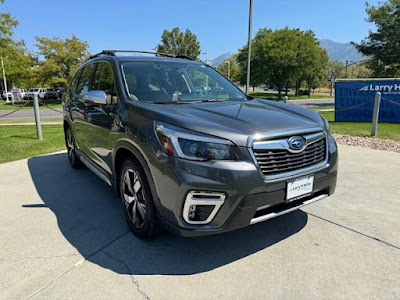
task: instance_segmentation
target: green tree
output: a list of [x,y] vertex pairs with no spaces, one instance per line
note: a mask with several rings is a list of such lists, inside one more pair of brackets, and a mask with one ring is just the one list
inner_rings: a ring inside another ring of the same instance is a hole
[[[256,37],[252,39],[251,58],[250,65],[251,69],[250,76],[250,85],[253,86],[253,90],[254,92],[254,87],[263,84],[267,84],[268,78],[268,72],[271,71],[262,64],[265,62],[263,57],[257,49],[259,49],[262,37],[268,35],[273,32],[269,29],[263,28],[257,32]],[[236,60],[238,64],[239,70],[239,81],[241,85],[246,84],[247,78],[247,66],[248,46],[246,45],[241,48],[236,56]]]
[[[18,24],[18,22],[10,13],[6,12],[4,13],[0,13],[0,56],[3,60],[7,78],[7,82],[8,88],[15,86],[22,87],[20,88],[28,87],[31,81],[33,72],[33,66],[35,62],[35,56],[26,49],[24,41],[17,41],[13,40],[13,34],[14,30]],[[4,0],[0,0],[0,3],[4,3]],[[1,80],[2,86],[3,84],[3,80]]]
[[399,49],[400,41],[400,0],[389,0],[376,6],[366,4],[366,12],[368,15],[367,21],[375,24],[376,28],[376,32],[370,31],[368,36],[359,44],[353,42],[353,44],[361,53],[372,58],[368,66],[373,70],[373,75],[377,77],[394,77],[400,75],[400,53]]
[[369,78],[373,77],[374,71],[369,67],[369,63],[368,61],[366,62],[362,62],[349,67],[348,72],[351,76],[353,78]]
[[[328,81],[332,79],[332,77],[336,78],[340,78],[341,71],[345,68],[343,62],[335,60],[329,60],[327,68],[326,82],[328,83]],[[330,83],[329,84],[330,86]]]
[[72,76],[77,68],[84,59],[88,57],[89,54],[87,50],[89,44],[85,41],[82,41],[74,35],[70,38],[62,39],[55,37],[51,39],[44,37],[36,37],[38,44],[36,45],[39,49],[38,53],[45,58],[43,61],[39,62],[39,73],[40,83],[44,85],[61,85],[65,86]]
[[235,60],[234,58],[227,58],[229,59],[225,59],[222,63],[217,66],[217,70],[226,77],[228,78],[228,67],[229,69],[229,78],[232,82],[236,82],[239,81],[239,76],[238,65]]
[[[15,28],[18,24],[18,22],[10,13],[6,12],[7,13],[0,13],[0,35],[1,47],[7,46],[3,43],[6,41],[10,41],[13,34],[13,32]],[[0,3],[4,3],[4,0],[0,0]]]
[[[265,28],[260,29],[257,33],[252,43],[251,78],[252,85],[267,84],[278,88],[278,98],[281,98],[281,94],[283,90],[287,93],[289,87],[296,86],[296,94],[304,80],[308,85],[312,87],[320,83],[325,76],[325,71],[328,60],[327,51],[321,48],[317,39],[312,31],[302,31],[299,29],[291,29],[287,28],[273,31]],[[237,60],[238,60],[241,82],[245,78],[247,53],[247,47],[243,47],[239,52]]]
[[4,61],[6,72],[7,77],[8,85],[17,87],[22,88],[27,88],[35,84],[35,80],[37,72],[35,65],[37,65],[37,57],[26,49],[26,47],[23,41],[19,42],[13,42],[12,46],[8,47],[5,57]]
[[200,52],[200,44],[197,39],[197,35],[193,34],[188,28],[183,34],[177,26],[170,31],[166,30],[165,29],[161,37],[161,43],[156,46],[156,51],[160,53],[166,53],[176,55],[181,55],[188,56],[194,59],[198,59]]
[[328,63],[329,59],[328,54],[326,50],[321,48],[316,48],[312,55],[316,55],[310,63],[309,68],[309,72],[307,75],[306,80],[308,91],[309,98],[311,94],[311,89],[314,89],[322,85],[326,78],[326,73],[328,69]]
[[298,95],[303,81],[305,81],[307,87],[309,97],[310,95],[310,90],[322,85],[325,80],[329,61],[327,51],[321,47],[313,31],[309,30],[303,32],[297,29],[297,42],[298,46],[297,48],[296,69],[294,77],[296,78],[295,85],[295,94]]

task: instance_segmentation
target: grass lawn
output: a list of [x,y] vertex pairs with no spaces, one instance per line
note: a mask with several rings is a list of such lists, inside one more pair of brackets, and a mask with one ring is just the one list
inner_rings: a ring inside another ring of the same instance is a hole
[[[26,103],[26,101],[22,101],[18,102],[19,101],[14,102],[14,105],[12,105],[12,102],[6,103],[6,101],[0,100],[0,110],[11,110],[16,109],[21,105]],[[62,109],[62,105],[60,100],[42,100],[42,102],[54,109]],[[22,109],[32,109],[33,107],[33,101],[30,101],[30,103]],[[38,107],[43,108],[42,104]]]
[[[249,94],[254,97],[269,100],[278,100],[278,95],[277,93],[259,92],[250,92]],[[328,98],[326,99],[333,98],[333,97],[325,95],[311,95],[310,98],[307,96],[306,95],[302,96],[296,96],[293,94],[288,94],[288,99],[291,100],[298,100],[317,99],[323,99]],[[283,92],[282,94],[282,100],[284,96],[285,96]]]
[[16,125],[14,126],[0,126],[0,163],[21,159],[47,153],[63,150],[65,149],[63,129],[63,125],[43,125],[42,130],[43,140],[39,141],[37,138],[35,126],[23,125],[20,126]]
[[[334,122],[334,112],[318,112],[323,116],[329,121],[331,130],[332,133],[343,134],[363,137],[370,136],[371,133],[372,123],[360,122]],[[377,138],[385,139],[389,139],[397,141],[400,141],[400,123],[378,123]],[[333,109],[333,106],[325,106],[321,107],[309,107],[314,110],[329,109]]]

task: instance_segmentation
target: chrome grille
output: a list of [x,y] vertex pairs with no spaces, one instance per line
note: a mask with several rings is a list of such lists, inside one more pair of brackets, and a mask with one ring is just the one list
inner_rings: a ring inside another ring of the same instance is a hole
[[294,151],[288,146],[287,139],[271,140],[264,142],[254,142],[252,149],[254,157],[262,174],[268,179],[269,176],[284,175],[287,173],[291,173],[322,164],[326,159],[327,148],[326,143],[326,138],[324,133],[321,132],[302,136],[306,139],[307,143],[306,147],[301,151]]

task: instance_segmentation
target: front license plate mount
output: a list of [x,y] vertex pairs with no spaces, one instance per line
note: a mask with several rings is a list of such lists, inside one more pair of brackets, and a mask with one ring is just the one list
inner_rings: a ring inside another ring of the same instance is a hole
[[287,202],[291,202],[304,197],[308,196],[313,192],[314,175],[307,175],[309,176],[305,176],[297,178],[293,180],[288,181],[287,184],[286,200]]

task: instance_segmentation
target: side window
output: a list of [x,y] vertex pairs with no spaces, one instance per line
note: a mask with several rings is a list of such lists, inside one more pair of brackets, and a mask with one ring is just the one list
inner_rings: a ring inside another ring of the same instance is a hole
[[75,75],[71,81],[69,87],[69,94],[70,98],[76,94],[78,81],[80,76],[82,72],[82,70],[79,70]]
[[107,104],[113,105],[117,104],[117,97],[116,90],[113,73],[110,64],[104,62],[100,62],[97,66],[94,77],[92,86],[92,90],[101,90],[105,92],[107,96]]
[[89,86],[90,82],[93,72],[93,64],[89,65],[87,65],[83,70],[79,80],[77,91],[77,94],[82,95],[88,92],[89,90]]

